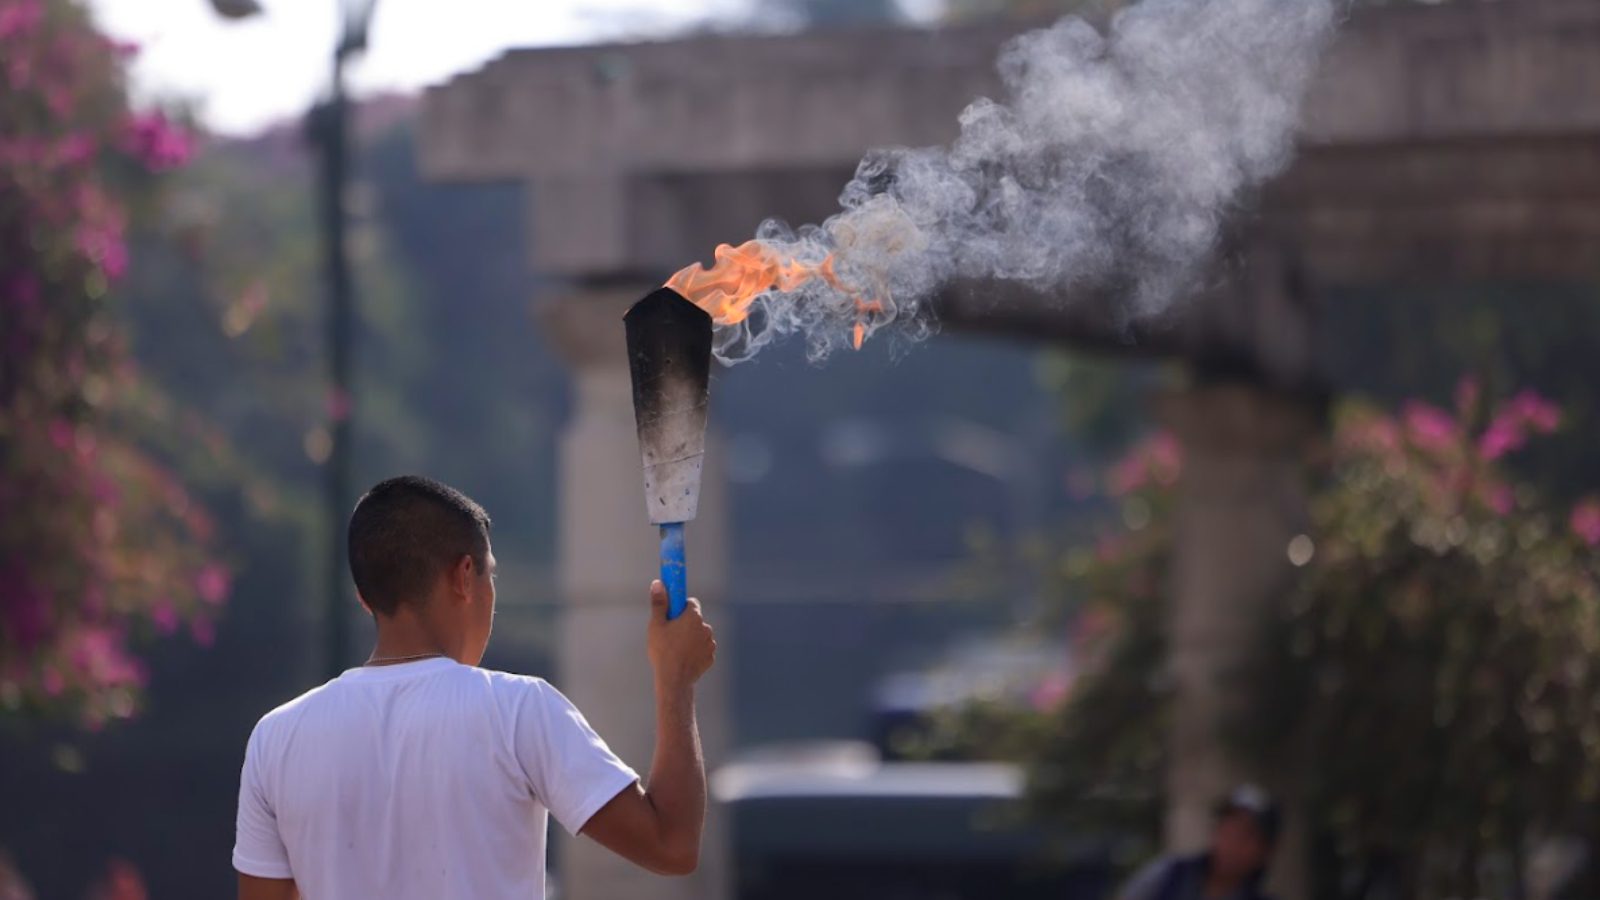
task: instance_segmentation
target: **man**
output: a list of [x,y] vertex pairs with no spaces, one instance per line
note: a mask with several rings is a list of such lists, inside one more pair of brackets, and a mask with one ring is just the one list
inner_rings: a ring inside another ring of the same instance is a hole
[[1162,858],[1147,866],[1124,889],[1118,900],[1268,900],[1261,887],[1281,824],[1280,813],[1270,797],[1258,787],[1245,784],[1219,802],[1209,851],[1195,856]]
[[666,621],[667,596],[659,581],[651,586],[647,647],[655,679],[657,736],[648,785],[610,751],[566,697],[540,679],[478,668],[489,640],[495,601],[495,567],[486,512],[463,494],[425,477],[401,477],[379,483],[359,500],[347,528],[350,567],[360,600],[377,622],[377,642],[367,662],[263,716],[248,741],[242,773],[234,854],[241,900],[450,900],[543,898],[547,812],[574,834],[582,834],[640,866],[664,875],[685,875],[697,867],[706,803],[706,785],[694,712],[694,685],[714,662],[716,642],[694,599],[678,620]]

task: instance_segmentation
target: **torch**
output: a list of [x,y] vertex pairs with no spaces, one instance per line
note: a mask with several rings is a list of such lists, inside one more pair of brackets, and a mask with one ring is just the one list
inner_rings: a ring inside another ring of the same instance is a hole
[[640,446],[648,520],[661,528],[661,579],[669,594],[669,620],[681,614],[686,605],[687,589],[684,525],[697,515],[707,422],[712,331],[712,316],[677,292],[663,286],[633,305],[624,317],[638,439]]

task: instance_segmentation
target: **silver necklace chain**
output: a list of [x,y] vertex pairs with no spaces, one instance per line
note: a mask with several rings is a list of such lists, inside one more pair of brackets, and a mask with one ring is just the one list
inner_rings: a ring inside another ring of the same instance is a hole
[[379,657],[371,657],[362,665],[369,666],[382,664],[415,661],[433,658],[441,658],[446,655],[438,651],[427,653],[401,656]]

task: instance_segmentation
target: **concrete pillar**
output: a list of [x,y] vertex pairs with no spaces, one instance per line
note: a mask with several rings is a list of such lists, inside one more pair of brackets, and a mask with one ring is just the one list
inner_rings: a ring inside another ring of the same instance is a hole
[[[652,679],[645,652],[648,582],[658,574],[658,533],[646,518],[622,322],[623,312],[654,285],[581,289],[556,299],[541,310],[546,333],[571,368],[574,396],[572,415],[559,441],[559,581],[565,604],[559,627],[559,686],[622,758],[647,778],[654,740]],[[726,833],[721,815],[712,808],[700,870],[686,879],[664,879],[639,870],[586,839],[563,841],[559,859],[562,896],[571,900],[721,900],[731,895]],[[726,572],[726,505],[716,446],[710,442],[698,519],[688,526],[689,582],[691,594],[700,598],[713,625],[726,621],[721,604]],[[719,651],[719,666],[701,684],[697,710],[709,767],[722,758],[728,743],[724,659]]]
[[1273,872],[1272,884],[1282,900],[1306,900],[1305,817],[1301,813],[1297,759],[1282,759],[1254,767],[1237,758],[1221,729],[1236,716],[1249,714],[1256,697],[1245,674],[1269,621],[1293,580],[1287,545],[1307,527],[1304,455],[1319,426],[1315,406],[1304,398],[1272,393],[1243,383],[1198,386],[1163,398],[1163,415],[1183,446],[1184,460],[1175,530],[1175,553],[1169,625],[1170,667],[1174,688],[1166,832],[1168,846],[1187,851],[1206,846],[1216,800],[1238,783],[1249,781],[1268,787],[1284,805],[1288,825]]

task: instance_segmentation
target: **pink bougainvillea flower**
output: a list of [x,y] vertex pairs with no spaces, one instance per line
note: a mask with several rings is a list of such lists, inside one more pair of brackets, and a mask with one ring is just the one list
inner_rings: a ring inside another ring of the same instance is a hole
[[1509,409],[1531,428],[1540,433],[1550,434],[1559,427],[1561,420],[1561,412],[1558,405],[1532,390],[1520,391],[1512,400]]
[[101,475],[92,478],[90,482],[91,486],[91,495],[96,503],[103,505],[112,505],[118,502],[122,494],[116,483],[112,478]]
[[1455,419],[1441,409],[1424,403],[1414,401],[1406,404],[1403,411],[1403,416],[1407,433],[1413,444],[1425,450],[1436,451],[1446,450],[1458,444],[1460,437],[1459,427]]
[[59,119],[66,119],[71,114],[74,102],[74,98],[71,92],[62,86],[55,84],[49,84],[44,87],[43,92],[46,105],[52,114]]
[[142,685],[145,679],[143,667],[127,653],[121,634],[106,626],[88,626],[75,631],[68,639],[68,657],[74,668],[92,684],[101,688]]
[[94,184],[81,184],[71,197],[73,209],[79,220],[74,232],[74,244],[80,253],[103,272],[108,279],[118,279],[126,271],[128,256],[124,238],[125,219],[122,210]]
[[1176,484],[1181,473],[1182,449],[1176,437],[1169,432],[1160,432],[1151,438],[1148,445],[1148,457],[1152,478],[1164,487]]
[[74,430],[72,424],[65,419],[56,418],[49,423],[47,431],[51,443],[59,450],[66,450],[74,445]]
[[80,228],[77,237],[77,248],[96,265],[108,279],[118,280],[127,272],[128,254],[120,228],[111,228],[91,225]]
[[1149,483],[1149,472],[1142,459],[1135,456],[1129,456],[1116,463],[1107,473],[1107,485],[1110,493],[1119,496],[1138,491]]
[[95,151],[95,143],[90,136],[83,134],[73,134],[64,139],[57,148],[57,157],[63,163],[69,165],[78,165],[88,161],[93,158]]
[[184,165],[190,161],[194,153],[194,140],[188,132],[173,123],[160,110],[132,115],[124,122],[121,147],[153,171],[165,171]]
[[1510,486],[1503,483],[1485,483],[1480,490],[1480,498],[1487,507],[1498,515],[1506,515],[1512,512],[1515,504],[1515,494]]
[[1342,445],[1356,449],[1367,449],[1386,455],[1400,449],[1401,443],[1399,428],[1390,417],[1368,414],[1353,416],[1339,429],[1338,436]]
[[169,635],[176,631],[180,623],[180,619],[176,607],[168,600],[161,600],[150,609],[150,620],[160,634]]
[[231,589],[231,574],[224,566],[212,563],[205,566],[197,574],[195,580],[196,589],[201,599],[210,604],[217,605],[225,600]]
[[1042,712],[1052,711],[1060,706],[1070,694],[1072,682],[1070,675],[1061,669],[1049,673],[1036,684],[1029,692],[1029,703],[1035,711]]
[[1167,432],[1159,432],[1139,443],[1107,472],[1107,485],[1111,494],[1120,496],[1141,490],[1152,485],[1170,486],[1176,483],[1181,472],[1181,448],[1174,436]]
[[34,60],[28,54],[14,54],[5,59],[5,71],[11,90],[19,92],[32,86],[35,69]]
[[1573,533],[1588,546],[1593,547],[1600,546],[1600,498],[1588,498],[1578,503],[1573,509],[1569,521],[1569,525]]
[[1510,417],[1503,411],[1490,425],[1481,436],[1478,443],[1479,454],[1486,460],[1495,460],[1522,447],[1526,441],[1526,434],[1519,417]]
[[1524,446],[1530,433],[1548,434],[1558,429],[1562,413],[1557,405],[1531,390],[1526,390],[1519,393],[1497,413],[1479,440],[1479,452],[1486,460],[1495,460]]
[[42,20],[44,11],[41,0],[18,0],[0,9],[0,41],[26,37],[36,29]]

